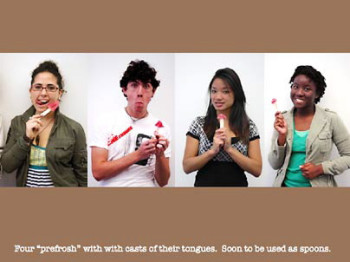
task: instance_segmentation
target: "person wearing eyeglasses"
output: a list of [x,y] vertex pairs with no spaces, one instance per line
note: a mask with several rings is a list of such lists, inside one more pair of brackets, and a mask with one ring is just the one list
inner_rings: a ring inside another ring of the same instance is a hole
[[[280,112],[275,113],[274,130],[271,149],[268,160],[273,168],[278,170],[274,186],[293,187],[333,187],[337,185],[334,176],[342,173],[350,167],[350,137],[348,131],[339,117],[336,113],[328,109],[324,109],[317,105],[325,92],[326,86],[325,78],[321,73],[311,66],[298,66],[295,71],[290,80],[291,85],[290,96],[294,106],[290,111]],[[333,143],[337,148],[340,156],[334,159],[330,159]]]
[[86,140],[84,130],[80,124],[64,115],[60,112],[59,108],[43,116],[41,114],[48,109],[48,105],[60,101],[64,92],[62,76],[57,65],[51,61],[45,61],[38,66],[32,73],[31,85],[29,89],[30,98],[32,105],[24,114],[17,116],[12,120],[3,154],[1,158],[1,163],[4,171],[10,173],[17,169],[16,178],[17,186],[22,187],[54,187],[87,186],[87,161]]

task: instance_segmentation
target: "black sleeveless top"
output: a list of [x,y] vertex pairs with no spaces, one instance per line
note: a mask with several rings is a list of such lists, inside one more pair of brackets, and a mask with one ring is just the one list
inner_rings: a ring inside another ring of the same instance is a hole
[[[248,183],[247,178],[244,172],[237,163],[235,163],[228,153],[227,153],[221,148],[219,152],[211,161],[209,161],[205,166],[198,170],[196,177],[194,186],[198,187],[213,186],[221,187],[222,186],[230,186],[247,187]],[[199,140],[199,146],[198,155],[201,155],[212,147],[213,141],[208,138],[203,130],[204,122],[204,117],[197,117],[192,123],[186,135],[188,135]],[[233,137],[231,140],[231,145],[241,153],[247,156],[248,152],[248,145],[244,144],[238,137]],[[253,121],[249,119],[249,142],[260,138],[258,132],[257,128]]]

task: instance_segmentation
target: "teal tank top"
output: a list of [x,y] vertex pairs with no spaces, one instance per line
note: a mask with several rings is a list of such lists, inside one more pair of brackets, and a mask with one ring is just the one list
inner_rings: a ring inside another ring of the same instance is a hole
[[309,180],[302,175],[302,171],[300,169],[301,165],[305,164],[306,154],[306,141],[310,130],[302,131],[297,131],[293,126],[293,134],[292,151],[284,182],[286,187],[311,187]]

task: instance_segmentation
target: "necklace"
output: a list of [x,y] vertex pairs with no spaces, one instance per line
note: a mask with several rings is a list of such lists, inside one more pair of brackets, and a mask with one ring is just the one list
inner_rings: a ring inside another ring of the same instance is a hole
[[148,112],[145,112],[147,113],[143,116],[139,118],[134,117],[129,114],[127,107],[126,106],[125,110],[128,116],[129,116],[133,123],[135,123],[135,122],[148,116]]

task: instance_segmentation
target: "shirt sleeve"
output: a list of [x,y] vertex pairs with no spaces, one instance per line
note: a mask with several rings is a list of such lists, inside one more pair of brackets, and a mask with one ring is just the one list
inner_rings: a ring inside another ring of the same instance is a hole
[[341,119],[335,114],[332,121],[333,128],[332,132],[332,139],[338,149],[339,157],[334,159],[329,160],[322,163],[322,166],[325,174],[335,175],[340,174],[346,170],[350,168],[350,137],[347,129]]
[[78,125],[75,127],[75,131],[76,135],[75,138],[76,139],[75,143],[74,152],[72,160],[73,170],[76,178],[79,184],[79,186],[83,187],[87,187],[87,157],[86,142],[86,138],[84,130],[80,124],[76,124]]
[[90,130],[92,131],[90,132],[89,133],[89,146],[92,147],[96,147],[103,148],[108,150],[109,131],[109,126],[108,128],[107,122],[97,121],[93,124],[93,126]]
[[253,121],[251,120],[249,120],[249,141],[254,141],[252,140],[260,139],[259,133],[257,127]]
[[11,120],[11,123],[6,140],[6,144],[2,153],[1,160],[1,164],[4,171],[8,173],[12,172],[16,169],[20,167],[25,161],[30,150],[30,145],[25,141],[23,136],[25,133],[16,129],[22,124],[21,122],[21,118],[18,116]]
[[188,136],[190,136],[198,140],[200,139],[200,136],[199,131],[201,127],[199,119],[199,117],[198,117],[194,120],[193,120],[189,128],[187,133],[185,134]]

